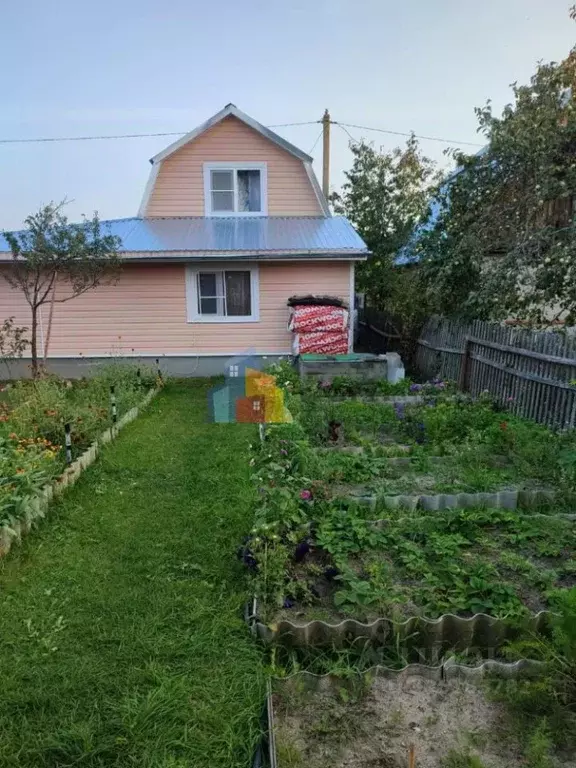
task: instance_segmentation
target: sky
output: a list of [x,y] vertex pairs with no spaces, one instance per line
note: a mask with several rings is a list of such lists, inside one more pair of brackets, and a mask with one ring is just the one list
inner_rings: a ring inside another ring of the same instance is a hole
[[[178,137],[165,137],[53,143],[2,144],[2,139],[190,131],[230,101],[265,125],[320,120],[326,107],[335,121],[449,139],[463,149],[462,142],[481,142],[473,109],[491,99],[498,113],[511,99],[510,82],[527,82],[539,61],[561,60],[576,42],[576,24],[568,17],[572,0],[292,0],[221,0],[211,3],[188,0],[100,0],[96,3],[80,3],[76,0],[22,0],[2,5],[3,40],[0,49],[0,230],[20,227],[25,217],[50,201],[69,200],[66,212],[71,221],[97,210],[102,219],[136,215],[150,168],[147,160]],[[277,128],[281,135],[315,157],[316,175],[321,176],[320,124]],[[331,186],[338,189],[351,162],[348,136],[339,126],[332,126]],[[353,139],[365,138],[387,150],[405,141],[401,137],[349,127]],[[444,143],[422,140],[424,152],[445,166]]]

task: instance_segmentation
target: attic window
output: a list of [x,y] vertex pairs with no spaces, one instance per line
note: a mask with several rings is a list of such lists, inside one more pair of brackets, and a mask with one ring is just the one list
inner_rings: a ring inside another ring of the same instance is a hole
[[266,215],[266,163],[247,164],[241,163],[205,163],[204,168],[205,200],[206,216],[259,216]]

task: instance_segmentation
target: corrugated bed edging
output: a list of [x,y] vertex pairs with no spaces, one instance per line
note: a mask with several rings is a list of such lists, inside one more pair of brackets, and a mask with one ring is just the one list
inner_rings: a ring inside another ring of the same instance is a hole
[[340,649],[366,643],[379,647],[390,646],[400,643],[409,643],[412,647],[427,651],[441,649],[464,652],[472,648],[487,649],[496,649],[525,632],[540,633],[548,627],[553,614],[549,611],[542,611],[522,619],[512,620],[506,617],[495,617],[480,613],[466,618],[449,613],[433,619],[413,615],[402,622],[383,617],[370,622],[362,622],[355,619],[347,619],[334,623],[318,620],[300,623],[284,619],[270,624],[263,623],[258,614],[258,604],[255,598],[246,606],[245,618],[254,636],[267,645],[276,644],[294,648],[310,648],[327,647]]
[[[410,664],[400,669],[377,665],[350,677],[344,678],[328,674],[320,675],[305,671],[298,672],[285,678],[272,678],[300,690],[303,686],[306,690],[328,692],[356,685],[363,682],[367,676],[399,680],[405,678],[419,676],[434,682],[449,681],[457,679],[475,682],[487,676],[505,680],[533,678],[541,674],[544,664],[538,661],[523,659],[510,663],[493,660],[488,660],[476,666],[467,666],[450,658],[445,662],[437,666],[431,666],[420,664]],[[266,702],[262,718],[263,735],[254,755],[252,768],[278,768],[275,739],[275,718],[273,704],[272,685],[269,681]]]
[[61,495],[66,488],[73,485],[82,473],[86,469],[95,461],[102,446],[115,439],[122,428],[136,419],[142,409],[146,407],[161,388],[157,387],[149,390],[141,402],[126,412],[115,425],[105,430],[79,458],[74,461],[52,484],[46,486],[35,496],[27,500],[23,517],[13,522],[9,525],[4,524],[0,525],[0,557],[5,556],[10,550],[13,544],[21,541],[22,536],[29,533],[35,521],[46,516],[49,505],[53,499]]
[[464,493],[450,494],[408,494],[388,495],[343,493],[334,498],[348,498],[356,501],[361,504],[374,508],[379,504],[389,509],[405,508],[411,510],[422,509],[428,511],[436,511],[448,509],[484,507],[510,509],[535,507],[541,504],[549,504],[555,500],[555,492],[548,489],[526,490],[520,489],[495,492]]

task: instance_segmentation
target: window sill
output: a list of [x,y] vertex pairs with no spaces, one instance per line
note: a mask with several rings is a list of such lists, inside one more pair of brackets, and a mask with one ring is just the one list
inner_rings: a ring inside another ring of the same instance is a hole
[[260,318],[256,316],[213,316],[209,317],[205,316],[196,316],[188,319],[186,323],[191,324],[197,323],[208,324],[233,323],[252,323],[259,322]]
[[265,217],[268,215],[264,212],[237,212],[233,211],[223,212],[217,212],[209,211],[206,213],[206,217],[223,218],[252,218]]

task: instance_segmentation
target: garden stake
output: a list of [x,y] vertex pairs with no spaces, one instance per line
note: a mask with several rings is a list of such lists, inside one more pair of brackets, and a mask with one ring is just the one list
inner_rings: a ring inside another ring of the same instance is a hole
[[110,389],[110,395],[111,407],[112,421],[115,425],[117,421],[117,411],[115,391],[115,386],[111,384]]
[[71,426],[69,422],[65,424],[65,446],[66,464],[70,465],[72,462],[72,453],[71,430]]
[[416,746],[412,745],[409,748],[409,768],[415,768],[415,747]]

